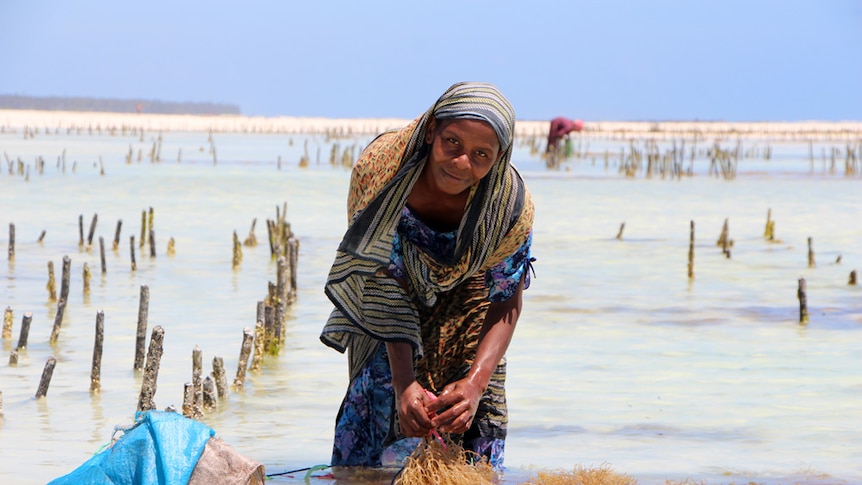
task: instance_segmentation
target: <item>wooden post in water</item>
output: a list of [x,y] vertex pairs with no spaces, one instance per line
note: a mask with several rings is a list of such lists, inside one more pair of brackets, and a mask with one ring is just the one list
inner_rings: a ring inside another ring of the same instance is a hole
[[235,270],[239,267],[242,260],[242,251],[240,241],[235,230],[233,233],[233,251],[232,266]]
[[175,253],[175,241],[173,237],[170,237],[167,246],[166,254],[169,256],[173,256]]
[[37,242],[41,245],[42,245],[46,234],[46,230],[42,230],[38,239],[37,238]]
[[146,210],[142,211],[141,222],[140,248],[143,248],[146,240],[147,232],[147,215]]
[[29,331],[32,319],[32,312],[25,312],[22,319],[22,324],[16,349],[17,350],[23,349],[27,347]]
[[131,236],[130,237],[130,253],[131,271],[136,271],[135,248],[135,236],[133,235]]
[[265,341],[263,345],[266,352],[270,352],[274,343],[274,319],[275,312],[273,307],[267,304],[264,309],[264,323]]
[[297,289],[297,271],[299,247],[299,240],[294,237],[291,237],[288,242],[288,246],[290,250],[288,257],[289,269],[288,274],[288,295],[287,302],[291,304],[296,301]]
[[153,330],[151,336],[146,365],[143,375],[142,386],[137,411],[144,411],[151,410],[156,408],[153,398],[157,389],[157,381],[160,361],[163,351],[163,347],[164,331],[161,326],[156,326]]
[[57,300],[56,289],[56,285],[54,271],[54,265],[52,261],[47,262],[49,277],[46,286],[49,296],[49,301],[52,302]]
[[84,237],[83,220],[83,216],[84,215],[80,214],[78,219],[79,233],[79,247],[83,248],[84,244]]
[[120,240],[120,236],[122,224],[122,219],[118,219],[117,223],[114,236],[112,250],[117,251],[119,247]]
[[767,218],[764,231],[764,238],[770,240],[771,240],[773,235],[772,230],[772,225],[771,227],[772,222],[771,217],[771,208],[769,208],[767,214]]
[[156,249],[155,236],[154,229],[150,228],[149,237],[150,253],[150,257],[155,259],[156,255]]
[[63,260],[62,271],[61,287],[60,294],[60,300],[67,300],[70,286],[71,264],[71,260],[68,256],[64,256]]
[[203,381],[203,410],[210,410],[216,408],[217,401],[215,391],[215,387],[213,379],[208,375]]
[[277,272],[276,299],[274,303],[276,312],[275,317],[275,323],[273,332],[274,344],[271,348],[274,355],[278,354],[281,344],[281,337],[285,319],[287,296],[286,282],[287,278],[287,259],[283,256],[279,256],[277,260]]
[[233,384],[236,391],[241,391],[243,387],[246,374],[246,370],[248,366],[248,360],[251,352],[254,336],[250,329],[246,327],[243,332],[243,338],[236,375]]
[[146,342],[146,334],[148,315],[149,293],[149,289],[147,285],[140,286],[140,294],[136,336],[135,357],[133,369],[137,371],[144,368],[144,350]]
[[802,325],[808,324],[809,320],[809,316],[807,306],[807,287],[806,282],[804,278],[799,278],[798,283],[798,289],[797,294],[799,302],[799,323]]
[[52,345],[56,343],[58,339],[66,304],[66,299],[60,299],[58,302],[57,312],[56,312],[54,324],[51,335],[49,340]]
[[264,325],[262,320],[258,320],[255,325],[254,336],[253,354],[251,368],[252,372],[259,372],[261,368],[261,363],[263,359],[264,349],[265,332]]
[[246,246],[251,247],[255,247],[257,244],[257,239],[255,234],[256,218],[254,218],[251,224],[251,228],[247,237],[243,243]]
[[692,219],[690,222],[690,236],[688,258],[688,276],[689,280],[694,279],[694,254],[695,232],[695,223]]
[[625,226],[625,222],[622,222],[620,226],[617,234],[616,237],[617,240],[622,240],[623,233]]
[[729,228],[729,222],[728,218],[725,218],[721,232],[719,237],[716,243],[716,245],[722,248],[722,251],[729,259],[730,255],[728,250],[729,242],[728,238]]
[[219,400],[227,400],[229,397],[229,390],[223,360],[221,357],[215,356],[212,363],[213,369],[212,374],[216,387],[217,396]]
[[55,357],[51,356],[46,363],[41,377],[39,386],[35,395],[35,398],[38,399],[46,396],[48,389],[56,363]]
[[12,222],[9,225],[9,234],[8,253],[8,257],[9,261],[14,260],[15,252],[15,226]]
[[850,272],[848,284],[853,286],[857,285],[857,273],[855,269]]
[[96,313],[95,334],[95,338],[92,358],[90,392],[98,393],[101,389],[100,374],[100,369],[103,350],[104,330],[104,312],[100,310]]
[[101,272],[103,275],[107,273],[106,267],[105,246],[104,239],[101,235],[99,238],[100,250]]
[[82,275],[83,285],[83,292],[85,295],[89,293],[90,287],[91,273],[87,262],[84,262],[83,267]]
[[4,315],[2,332],[2,336],[3,340],[11,339],[14,315],[13,311],[11,307],[7,307],[5,310]]
[[813,238],[809,236],[807,240],[808,244],[808,266],[809,268],[813,268],[816,266],[815,261],[813,246]]
[[193,419],[193,413],[194,387],[191,382],[186,382],[184,385],[183,401],[182,408],[182,415],[187,418]]
[[203,392],[202,369],[202,352],[199,346],[195,345],[192,355],[192,384],[193,390],[192,413],[193,419],[199,419],[203,418]]
[[97,214],[94,214],[91,223],[88,235],[87,242],[87,248],[89,249],[92,245],[92,241],[93,239],[98,217]]

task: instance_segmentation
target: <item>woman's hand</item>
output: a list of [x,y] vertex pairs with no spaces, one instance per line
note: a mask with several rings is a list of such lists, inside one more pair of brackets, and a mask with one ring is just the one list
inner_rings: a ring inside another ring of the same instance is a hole
[[406,437],[423,437],[429,435],[434,427],[429,416],[428,406],[431,402],[430,398],[426,395],[425,390],[415,381],[414,381],[401,391],[396,390],[396,405],[398,412],[401,431]]
[[438,413],[431,421],[431,425],[442,433],[464,434],[471,426],[481,397],[484,391],[484,387],[477,384],[469,377],[454,382],[446,386],[435,401],[428,404],[428,413]]

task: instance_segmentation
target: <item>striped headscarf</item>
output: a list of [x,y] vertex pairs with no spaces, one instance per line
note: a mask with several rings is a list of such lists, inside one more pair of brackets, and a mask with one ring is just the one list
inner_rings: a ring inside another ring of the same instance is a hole
[[412,295],[419,303],[429,306],[435,305],[437,294],[451,289],[475,274],[500,262],[524,242],[532,225],[532,204],[520,176],[510,163],[514,133],[514,109],[494,85],[483,83],[457,83],[449,88],[422,116],[401,130],[380,135],[365,149],[354,167],[348,204],[351,222],[339,247],[324,290],[335,306],[320,338],[324,343],[340,351],[350,349],[351,378],[375,347],[378,340],[408,341],[422,355],[418,316],[412,299],[401,285],[382,271],[388,266],[399,219],[413,185],[421,173],[428,156],[428,147],[425,136],[431,119],[476,119],[488,122],[497,135],[502,155],[483,179],[472,188],[464,216],[458,229],[454,253],[441,261],[422,251],[403,238],[402,245]]

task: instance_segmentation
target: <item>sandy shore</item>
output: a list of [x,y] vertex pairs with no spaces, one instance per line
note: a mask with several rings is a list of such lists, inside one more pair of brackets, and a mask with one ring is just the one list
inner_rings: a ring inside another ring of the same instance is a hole
[[[298,117],[264,117],[233,115],[185,115],[19,110],[0,110],[0,131],[34,130],[38,132],[45,131],[93,130],[118,132],[127,131],[164,131],[311,134],[350,135],[368,135],[403,126],[410,120],[394,118],[359,118],[353,119]],[[598,138],[624,139],[629,138],[651,138],[664,139],[697,137],[705,139],[718,138],[760,138],[774,140],[792,140],[843,141],[862,144],[862,121],[825,122],[821,121],[789,122],[710,122],[690,121],[634,122],[586,120],[583,135]],[[549,121],[517,120],[516,135],[520,137],[544,137],[547,133]]]

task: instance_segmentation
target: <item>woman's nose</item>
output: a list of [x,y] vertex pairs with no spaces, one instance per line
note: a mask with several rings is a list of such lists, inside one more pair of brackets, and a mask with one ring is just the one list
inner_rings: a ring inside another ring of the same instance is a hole
[[453,165],[460,169],[464,169],[469,168],[470,163],[468,155],[466,153],[462,153],[453,158]]

